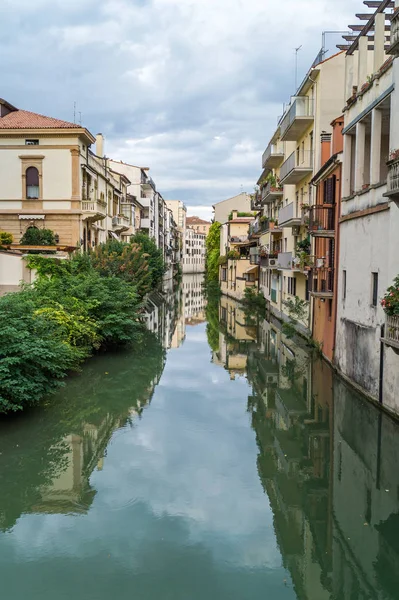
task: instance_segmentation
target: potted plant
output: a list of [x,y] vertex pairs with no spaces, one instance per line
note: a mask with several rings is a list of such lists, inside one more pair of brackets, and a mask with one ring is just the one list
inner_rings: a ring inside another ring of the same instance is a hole
[[392,286],[387,289],[386,293],[381,301],[381,305],[387,315],[392,316],[399,315],[399,274],[395,279]]
[[301,209],[305,212],[309,211],[310,209],[310,205],[307,203],[302,203],[300,206]]
[[12,234],[5,231],[0,231],[0,248],[7,247],[9,247],[13,242],[13,236]]

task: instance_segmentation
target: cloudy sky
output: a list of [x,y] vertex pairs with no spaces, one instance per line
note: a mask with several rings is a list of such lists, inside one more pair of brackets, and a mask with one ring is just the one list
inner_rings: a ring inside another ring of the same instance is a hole
[[18,107],[73,121],[73,102],[82,116],[82,123],[94,133],[102,131],[106,137],[106,154],[112,157],[151,168],[151,173],[164,197],[183,199],[192,212],[209,217],[211,204],[243,191],[251,191],[260,173],[261,154],[294,87],[294,48],[302,44],[299,56],[299,78],[303,75],[320,48],[322,30],[345,30],[348,24],[356,21],[354,14],[365,8],[359,0],[169,0],[2,0],[2,16],[0,26],[1,76],[1,96]]

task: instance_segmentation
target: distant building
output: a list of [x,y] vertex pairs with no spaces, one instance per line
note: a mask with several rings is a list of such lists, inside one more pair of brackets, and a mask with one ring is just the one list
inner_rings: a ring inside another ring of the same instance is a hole
[[238,212],[251,212],[251,200],[250,195],[243,191],[242,193],[213,205],[214,215],[214,221],[222,223],[226,223],[229,219],[230,214],[234,209]]
[[183,260],[183,273],[205,273],[205,247],[206,235],[203,233],[197,233],[195,230],[188,227],[185,233],[185,241],[184,248],[185,248]]
[[211,224],[212,223],[202,219],[197,216],[193,216],[191,217],[187,217],[186,221],[187,227],[189,227],[198,233],[202,233],[203,234],[208,235]]

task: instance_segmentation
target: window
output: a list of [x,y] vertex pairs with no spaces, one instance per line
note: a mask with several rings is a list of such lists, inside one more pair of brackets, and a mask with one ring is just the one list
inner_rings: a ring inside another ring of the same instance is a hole
[[25,145],[39,145],[39,140],[37,139],[26,139],[25,141]]
[[331,320],[332,316],[332,299],[328,299],[328,319]]
[[39,170],[35,167],[28,167],[26,171],[26,199],[39,199]]
[[343,286],[342,293],[342,298],[345,302],[346,296],[346,288],[347,274],[346,270],[343,270],[343,274],[342,285]]
[[374,272],[372,274],[372,306],[376,308],[378,301],[378,273]]
[[222,281],[227,281],[227,270],[226,268],[222,268]]
[[288,293],[291,295],[296,296],[296,279],[293,277],[288,277]]
[[309,301],[310,297],[309,288],[309,281],[307,277],[305,280],[305,300],[308,301]]

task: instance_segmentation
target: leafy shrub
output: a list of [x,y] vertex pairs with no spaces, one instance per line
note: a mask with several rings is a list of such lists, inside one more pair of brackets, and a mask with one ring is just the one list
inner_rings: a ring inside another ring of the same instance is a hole
[[246,288],[244,292],[244,296],[243,303],[248,309],[258,310],[265,313],[266,307],[266,301],[262,293],[256,291],[252,288]]
[[13,243],[13,236],[12,234],[5,231],[0,231],[0,246],[6,245],[5,246],[9,245]]
[[399,315],[399,274],[394,280],[393,285],[388,288],[386,293],[381,301],[381,304],[386,314],[391,316],[394,315]]
[[36,227],[32,226],[27,229],[25,233],[22,237],[20,243],[22,245],[52,246],[56,244],[54,234],[52,230],[48,229],[40,229]]
[[206,240],[206,278],[207,282],[213,281],[218,283],[219,279],[219,267],[220,245],[220,236],[221,224],[218,222],[213,222],[210,228]]

